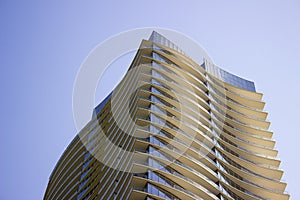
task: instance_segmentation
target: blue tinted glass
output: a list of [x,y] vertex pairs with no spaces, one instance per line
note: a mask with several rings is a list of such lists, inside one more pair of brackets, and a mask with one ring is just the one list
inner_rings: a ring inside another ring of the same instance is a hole
[[227,72],[219,68],[220,69],[220,73],[223,80],[228,83],[240,88],[255,92],[256,91],[254,83],[250,81],[246,80],[234,75]]

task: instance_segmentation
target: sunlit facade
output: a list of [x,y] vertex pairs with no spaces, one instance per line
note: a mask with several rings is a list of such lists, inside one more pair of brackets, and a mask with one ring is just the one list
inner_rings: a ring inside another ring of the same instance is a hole
[[160,34],[153,32],[149,40],[143,40],[126,75],[116,88],[95,109],[91,120],[72,141],[61,157],[50,177],[44,199],[117,199],[144,200],[181,199],[186,200],[203,199],[207,200],[220,199],[245,199],[249,200],[270,199],[287,200],[290,196],[285,193],[286,183],[282,182],[283,171],[279,168],[280,160],[276,157],[278,152],[274,148],[275,142],[272,138],[273,133],[269,130],[270,122],[266,121],[267,114],[264,110],[265,103],[261,101],[263,94],[256,92],[254,83],[231,74],[214,65],[211,61],[204,59],[202,63],[196,63],[178,47]]

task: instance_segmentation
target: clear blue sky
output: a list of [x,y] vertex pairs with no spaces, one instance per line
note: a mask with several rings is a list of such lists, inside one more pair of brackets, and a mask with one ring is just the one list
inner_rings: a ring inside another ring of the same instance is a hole
[[[217,65],[233,73],[255,81],[258,91],[263,92],[271,126],[282,163],[281,167],[285,170],[284,178],[288,183],[287,191],[292,195],[292,199],[300,199],[299,182],[299,145],[300,135],[298,126],[299,122],[300,52],[300,1],[294,0],[280,1],[276,0],[222,1],[204,1],[198,0],[172,1],[168,0],[134,1],[89,1],[24,1],[0,0],[0,20],[1,98],[0,154],[1,158],[0,173],[0,200],[35,200],[42,199],[50,173],[61,155],[76,133],[72,112],[72,96],[73,84],[80,65],[91,50],[99,43],[111,35],[133,28],[155,26],[177,30],[193,38],[207,50]],[[120,78],[123,74],[119,72],[106,79]],[[102,89],[107,92],[112,86],[108,81]]]

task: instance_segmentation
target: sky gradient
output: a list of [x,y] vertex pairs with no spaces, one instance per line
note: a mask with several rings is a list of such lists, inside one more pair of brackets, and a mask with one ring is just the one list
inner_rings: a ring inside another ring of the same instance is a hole
[[[0,167],[0,200],[37,200],[43,197],[49,177],[57,161],[76,133],[72,110],[72,95],[75,78],[81,64],[95,46],[110,36],[129,29],[147,27],[157,27],[173,29],[188,35],[204,47],[218,66],[232,73],[254,81],[258,92],[264,92],[265,110],[270,113],[268,117],[282,164],[281,168],[285,171],[284,179],[288,184],[287,190],[294,200],[300,198],[299,183],[299,143],[300,137],[298,125],[299,121],[300,51],[300,1],[294,0],[281,1],[275,0],[223,1],[186,0],[178,2],[168,0],[162,1],[118,1],[112,0],[105,3],[101,1],[47,1],[20,1],[0,0],[0,19],[1,95],[0,155],[2,159]],[[99,86],[96,99],[98,103],[122,76],[128,66],[126,59],[117,61],[121,69],[115,68],[115,73],[107,73]]]

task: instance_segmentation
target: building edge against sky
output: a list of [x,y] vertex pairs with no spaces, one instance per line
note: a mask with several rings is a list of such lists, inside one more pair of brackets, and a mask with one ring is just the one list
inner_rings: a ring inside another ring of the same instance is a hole
[[105,98],[95,109],[91,120],[72,141],[61,157],[51,175],[45,194],[44,199],[189,199],[289,199],[289,195],[285,193],[286,184],[281,181],[283,171],[279,168],[280,160],[276,158],[278,151],[274,149],[275,142],[272,138],[273,133],[269,129],[270,123],[266,121],[267,113],[263,110],[265,103],[261,101],[262,94],[256,92],[254,83],[231,74],[219,68],[206,59],[203,63],[196,63],[178,47],[160,34],[153,32],[149,40],[143,40],[130,67],[128,72],[112,93]]

